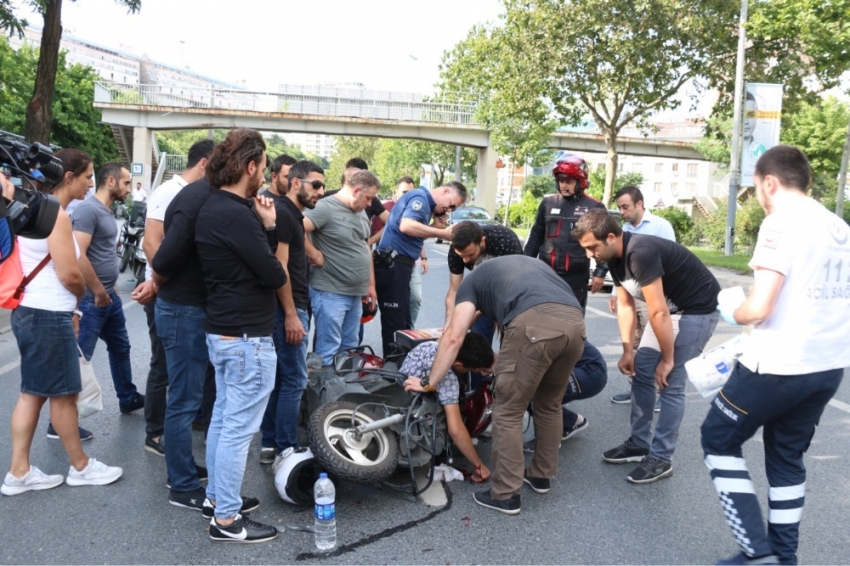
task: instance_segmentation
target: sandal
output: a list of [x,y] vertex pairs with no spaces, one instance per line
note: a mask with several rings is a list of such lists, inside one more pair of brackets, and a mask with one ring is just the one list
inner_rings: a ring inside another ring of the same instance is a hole
[[[474,473],[469,477],[473,483],[483,483],[489,480],[491,473],[482,463],[478,465],[474,466]],[[486,469],[486,476],[483,474]]]

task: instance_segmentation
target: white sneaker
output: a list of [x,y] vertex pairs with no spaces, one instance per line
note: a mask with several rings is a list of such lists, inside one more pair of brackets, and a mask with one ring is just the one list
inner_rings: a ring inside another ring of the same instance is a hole
[[72,465],[67,478],[67,485],[72,486],[95,485],[106,485],[112,483],[121,477],[123,473],[122,468],[108,466],[104,463],[99,461],[94,458],[90,458],[88,466],[84,470],[77,472]]
[[0,491],[3,495],[11,496],[20,494],[29,491],[45,490],[55,488],[63,483],[66,479],[61,475],[47,475],[35,466],[30,466],[30,470],[22,477],[18,478],[9,473],[7,473]]

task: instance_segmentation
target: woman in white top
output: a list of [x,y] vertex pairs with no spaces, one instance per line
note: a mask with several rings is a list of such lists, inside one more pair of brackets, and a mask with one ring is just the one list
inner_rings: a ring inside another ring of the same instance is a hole
[[79,252],[72,234],[71,221],[65,209],[72,200],[82,198],[93,183],[92,159],[83,151],[67,149],[55,154],[63,163],[65,172],[63,180],[53,191],[61,206],[53,231],[47,239],[37,240],[21,237],[17,239],[23,272],[27,276],[49,253],[51,259],[28,285],[20,305],[12,314],[12,327],[21,355],[21,392],[11,418],[12,450],[11,470],[6,474],[0,493],[10,495],[56,487],[66,480],[62,475],[46,475],[30,463],[29,452],[42,407],[49,398],[51,422],[69,457],[71,464],[67,480],[68,485],[103,485],[114,482],[123,474],[121,468],[108,466],[86,455],[81,445],[76,404],[77,394],[82,390],[75,329],[79,321],[75,312],[77,303],[85,291],[84,279],[77,263]]

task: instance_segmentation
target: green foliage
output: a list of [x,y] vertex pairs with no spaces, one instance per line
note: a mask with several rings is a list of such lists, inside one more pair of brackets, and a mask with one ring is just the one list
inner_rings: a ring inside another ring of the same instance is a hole
[[[598,200],[603,200],[603,196],[606,180],[606,172],[602,169],[598,169],[590,173],[588,187],[585,192]],[[625,186],[630,185],[636,186],[640,188],[644,180],[643,175],[638,172],[627,172],[625,173],[619,173],[615,178],[612,193],[612,197],[620,189]]]
[[[375,157],[381,140],[377,138],[372,138],[348,136],[337,136],[335,140],[335,147],[329,160],[329,166],[326,170],[325,177],[328,188],[338,188],[340,180],[343,174],[345,162],[352,158],[357,157],[364,159],[370,167],[370,170],[374,168]],[[382,182],[381,194],[386,194],[387,186]]]
[[534,198],[538,200],[549,194],[553,194],[555,191],[555,183],[552,175],[545,174],[543,175],[534,175],[526,177],[522,185],[523,197],[525,199],[525,194],[530,193]]
[[693,219],[680,209],[672,207],[661,209],[656,209],[652,210],[652,214],[663,218],[669,221],[672,226],[678,242],[684,245],[693,245],[697,243],[697,232],[695,229],[695,223]]
[[497,26],[476,27],[453,51],[445,55],[441,71],[443,90],[471,90],[482,95],[479,120],[504,126],[505,138],[516,139],[512,147],[521,147],[523,136],[551,131],[552,126],[579,125],[589,113],[608,143],[610,177],[604,184],[603,201],[610,206],[617,163],[616,139],[623,126],[632,123],[642,126],[650,113],[679,106],[676,96],[681,86],[697,77],[712,77],[717,72],[715,60],[719,53],[729,50],[729,32],[736,20],[737,0],[574,0],[567,5],[561,0],[505,0],[506,12]]
[[728,168],[731,158],[732,120],[731,115],[719,115],[713,116],[707,121],[705,133],[704,137],[694,144],[694,148],[698,151],[708,160],[712,162],[722,164]]
[[[741,250],[751,253],[757,239],[759,229],[764,218],[764,211],[758,203],[756,198],[750,198],[740,206],[736,213],[734,246],[736,250]],[[728,208],[726,200],[717,200],[718,208],[712,216],[700,224],[701,235],[712,249],[723,250],[725,246],[726,222]]]
[[[101,123],[101,112],[93,107],[94,93],[94,82],[100,78],[93,69],[77,64],[66,67],[65,52],[60,52],[55,93],[52,106],[53,118],[51,133],[51,143],[63,147],[82,149],[91,155],[97,168],[107,161],[118,159],[118,154],[110,127]],[[38,51],[26,45],[15,51],[4,37],[0,37],[0,125],[0,129],[23,135],[26,117],[26,109],[33,91],[38,60]]]

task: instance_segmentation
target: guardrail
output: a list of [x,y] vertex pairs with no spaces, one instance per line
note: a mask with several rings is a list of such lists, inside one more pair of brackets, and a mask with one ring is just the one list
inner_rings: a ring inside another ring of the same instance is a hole
[[165,166],[165,170],[174,172],[175,173],[180,173],[184,171],[187,167],[188,159],[188,155],[172,155],[170,154],[166,156]]
[[419,95],[407,93],[380,92],[357,89],[342,89],[333,87],[281,85],[281,92],[255,92],[215,87],[207,88],[191,88],[163,85],[134,85],[96,81],[95,86],[95,102],[101,104],[187,108],[290,114],[300,114],[331,117],[348,117],[465,125],[476,125],[474,114],[477,104],[472,98],[460,96],[459,102],[446,102],[430,101]]

